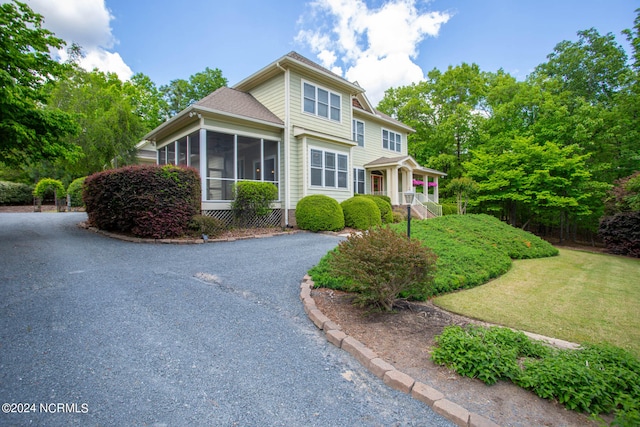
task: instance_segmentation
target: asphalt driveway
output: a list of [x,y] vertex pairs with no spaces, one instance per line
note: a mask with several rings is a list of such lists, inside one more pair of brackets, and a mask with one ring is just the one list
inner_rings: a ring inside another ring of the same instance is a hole
[[86,218],[83,213],[0,214],[0,401],[3,405],[0,425],[147,425],[164,426],[193,425],[224,426],[452,426],[422,403],[388,387],[345,352],[331,345],[307,318],[299,300],[299,284],[306,271],[339,242],[337,237],[308,233],[203,245],[158,245],[121,242],[80,229],[75,225]]

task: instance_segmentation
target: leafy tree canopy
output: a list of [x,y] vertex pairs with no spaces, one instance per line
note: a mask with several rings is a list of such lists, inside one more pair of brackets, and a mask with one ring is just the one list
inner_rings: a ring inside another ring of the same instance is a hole
[[217,68],[213,69],[207,68],[203,71],[190,76],[188,80],[180,79],[173,80],[167,85],[161,86],[160,90],[163,95],[166,109],[165,113],[167,117],[174,115],[213,92],[217,89],[228,84],[227,79],[222,75],[222,71]]
[[16,1],[0,4],[0,161],[9,165],[18,165],[27,160],[48,159],[62,157],[73,158],[78,152],[72,143],[61,139],[77,132],[77,126],[70,115],[59,110],[43,108],[47,104],[46,93],[43,89],[48,82],[63,75],[65,67],[51,58],[49,49],[62,47],[64,42],[42,27],[42,16],[33,12],[26,4]]

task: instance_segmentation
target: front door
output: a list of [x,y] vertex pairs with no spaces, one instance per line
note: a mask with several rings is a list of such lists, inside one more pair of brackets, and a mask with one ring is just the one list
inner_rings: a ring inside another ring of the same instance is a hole
[[377,175],[371,175],[372,179],[372,194],[377,195],[384,195],[384,184],[383,176]]

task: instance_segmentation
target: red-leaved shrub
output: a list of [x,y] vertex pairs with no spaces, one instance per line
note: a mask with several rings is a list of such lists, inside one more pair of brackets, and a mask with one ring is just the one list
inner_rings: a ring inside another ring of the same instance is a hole
[[187,232],[190,220],[200,212],[201,186],[198,172],[194,169],[169,165],[161,166],[130,166],[96,173],[86,178],[84,187],[83,196],[90,224],[104,230],[124,232],[147,238],[165,238],[181,236]]

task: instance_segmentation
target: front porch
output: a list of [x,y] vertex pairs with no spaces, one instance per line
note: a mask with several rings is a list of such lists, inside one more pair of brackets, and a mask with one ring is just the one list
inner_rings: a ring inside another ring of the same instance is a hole
[[442,208],[439,202],[439,177],[446,177],[445,173],[420,166],[410,155],[392,158],[381,158],[364,166],[371,179],[371,194],[388,196],[394,206],[406,205],[404,193],[415,193],[412,204],[414,212],[421,218],[433,217],[442,215]]

